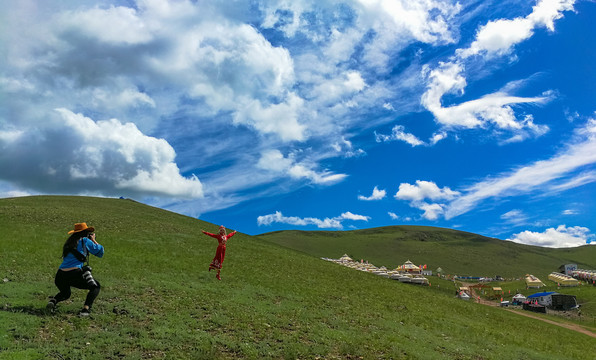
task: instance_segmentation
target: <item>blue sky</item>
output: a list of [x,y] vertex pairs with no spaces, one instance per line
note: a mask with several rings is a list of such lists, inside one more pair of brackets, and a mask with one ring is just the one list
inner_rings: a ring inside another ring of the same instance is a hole
[[596,18],[595,1],[546,0],[532,1],[411,1],[407,0],[313,1],[77,1],[43,2],[25,0],[0,2],[0,197],[46,194],[74,194],[111,197],[125,197],[253,234],[285,229],[322,230],[348,230],[394,225],[420,225],[452,228],[531,245],[565,247],[596,243],[595,199],[596,195],[596,29],[590,20]]

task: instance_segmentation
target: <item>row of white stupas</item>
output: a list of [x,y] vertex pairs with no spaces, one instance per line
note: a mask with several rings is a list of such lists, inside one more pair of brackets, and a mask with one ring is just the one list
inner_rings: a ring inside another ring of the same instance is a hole
[[429,285],[429,281],[421,273],[421,267],[414,265],[410,260],[393,270],[388,270],[385,266],[377,267],[367,262],[362,261],[355,261],[346,254],[344,254],[340,259],[321,258],[324,260],[336,263],[360,271],[372,273],[376,275],[406,283],[411,283],[425,285]]

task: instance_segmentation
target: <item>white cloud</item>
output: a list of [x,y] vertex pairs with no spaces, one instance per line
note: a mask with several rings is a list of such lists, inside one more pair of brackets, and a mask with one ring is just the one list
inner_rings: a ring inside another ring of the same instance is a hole
[[[40,13],[34,28],[44,27],[46,33],[34,43],[25,42],[18,51],[9,52],[22,56],[14,61],[19,63],[20,71],[11,71],[15,80],[19,78],[19,73],[30,74],[35,69],[36,76],[26,76],[37,89],[52,89],[37,96],[66,108],[83,105],[98,112],[108,112],[120,118],[131,117],[139,127],[154,126],[160,115],[170,115],[179,110],[179,99],[202,101],[201,112],[214,114],[229,113],[237,124],[246,126],[259,133],[278,135],[282,141],[305,140],[305,126],[299,119],[303,100],[290,90],[294,80],[294,64],[287,49],[274,46],[252,26],[227,20],[217,13],[216,7],[201,8],[187,1],[167,3],[144,1],[136,7],[113,6],[103,9],[98,7],[60,12],[54,17],[43,17]],[[146,107],[142,116],[138,116],[139,105]]]
[[508,130],[514,134],[502,143],[520,142],[528,138],[541,136],[549,130],[548,126],[534,124],[532,116],[525,116],[520,120],[515,115],[514,106],[521,104],[543,104],[551,98],[550,94],[532,97],[520,97],[511,95],[507,86],[501,91],[486,95],[478,99],[468,101],[455,105],[443,106],[442,99],[446,94],[455,94],[462,95],[467,84],[464,76],[465,62],[473,55],[489,58],[509,54],[512,50],[513,46],[531,37],[535,28],[543,26],[550,30],[554,30],[554,20],[561,18],[564,11],[573,10],[573,0],[541,0],[533,9],[532,13],[525,18],[505,19],[490,21],[479,29],[470,47],[456,50],[455,55],[449,62],[442,62],[434,69],[425,68],[422,73],[428,81],[427,90],[421,98],[421,104],[432,113],[438,123],[449,128],[472,128],[485,127],[490,124],[498,129]]
[[581,181],[566,181],[565,177],[570,175],[575,179],[579,178],[572,173],[596,162],[596,120],[591,119],[586,126],[578,129],[577,134],[584,139],[572,144],[548,160],[541,160],[508,173],[502,174],[477,183],[465,190],[464,194],[451,202],[446,209],[445,217],[449,219],[469,211],[476,207],[478,203],[488,198],[497,197],[504,197],[530,193],[546,185],[557,187],[555,181],[562,180],[564,189],[568,189],[574,186],[582,185],[596,180],[592,177],[581,176]]
[[405,127],[402,125],[397,125],[392,128],[392,134],[388,135],[378,134],[375,131],[375,137],[377,142],[385,142],[397,140],[406,142],[413,147],[426,144],[424,142],[418,139],[415,135],[408,133],[404,131]]
[[244,105],[234,116],[234,123],[249,125],[262,133],[266,134],[270,133],[277,134],[283,141],[298,140],[305,140],[305,133],[306,127],[299,122],[299,113],[304,101],[300,98],[293,94],[289,94],[286,102],[278,104],[273,104],[263,107],[261,101],[257,100],[247,101]]
[[445,213],[445,205],[440,203],[429,203],[425,201],[427,199],[435,201],[442,200],[448,201],[453,199],[460,195],[460,193],[447,187],[440,188],[433,182],[417,180],[415,184],[401,183],[398,191],[394,197],[398,200],[410,201],[410,206],[424,211],[422,217],[428,220],[436,220]]
[[[1,179],[29,191],[119,194],[126,193],[193,198],[209,192],[207,208],[230,206],[252,196],[292,190],[309,183],[335,184],[348,176],[325,168],[322,161],[335,157],[362,156],[365,152],[347,140],[390,121],[383,116],[398,116],[418,107],[417,100],[411,105],[412,94],[424,91],[419,83],[420,64],[434,54],[433,46],[457,42],[461,5],[453,1],[424,1],[420,2],[375,0],[358,2],[261,2],[207,3],[190,1],[142,0],[128,6],[71,2],[3,2],[0,17],[7,30],[0,33],[0,39],[6,56],[0,67],[0,98],[11,99],[0,106]],[[475,108],[474,102],[453,111],[515,131],[507,142],[520,141],[545,130],[531,121],[511,120],[514,105],[541,103],[530,99],[551,98],[545,94],[524,100],[501,90],[504,100],[487,99]],[[433,101],[445,101],[444,95],[461,92],[466,88],[464,63],[454,74],[456,86],[437,82]],[[79,113],[94,119],[88,127],[94,136],[77,127],[86,121],[67,123],[61,119],[51,121],[55,108],[70,109],[73,118]],[[552,28],[555,17],[545,1],[529,21]],[[419,146],[425,142],[399,127],[388,138]],[[426,216],[436,216],[445,199],[424,203]],[[413,56],[401,52],[405,47],[416,52],[414,42],[428,43]],[[34,177],[22,169],[33,162],[39,167]],[[447,135],[440,130],[428,142],[433,145]],[[569,186],[590,178],[576,178]],[[189,174],[195,171],[200,174],[201,181]],[[369,115],[384,112],[379,119]]]
[[91,37],[103,42],[113,44],[124,44],[128,45],[143,44],[149,42],[152,38],[152,33],[143,19],[139,17],[137,12],[134,8],[118,7],[112,6],[106,9],[93,8],[83,11],[66,11],[60,18],[63,31],[75,31],[80,33],[80,35]]
[[589,244],[593,241],[596,236],[590,233],[588,228],[577,226],[571,227],[567,227],[564,225],[560,225],[556,228],[547,228],[543,233],[528,231],[528,230],[515,234],[511,238],[507,240],[522,244],[555,248],[566,248],[579,246]]
[[437,144],[438,142],[447,138],[447,133],[443,131],[439,132],[434,134],[433,135],[430,140],[430,144],[433,145]]
[[344,157],[348,158],[362,156],[367,154],[363,149],[354,149],[352,142],[343,137],[330,146],[338,153],[342,153]]
[[[417,180],[415,184],[401,183],[395,196],[396,200],[410,201],[410,206],[424,211],[423,217],[431,220],[435,220],[442,215],[448,220],[470,211],[475,208],[483,201],[490,198],[502,198],[532,194],[541,192],[550,194],[575,188],[596,181],[593,171],[581,171],[588,166],[593,166],[596,162],[596,120],[590,119],[583,127],[576,129],[575,140],[549,159],[537,161],[509,172],[489,177],[485,180],[476,183],[460,191],[454,191],[447,187],[441,189],[433,182]],[[519,210],[513,210],[505,214],[501,218],[513,224],[519,225],[527,221],[527,216]],[[425,200],[431,200],[438,203],[429,203]]]
[[399,200],[403,200],[415,202],[425,200],[423,199],[438,200],[450,200],[459,195],[459,192],[451,190],[449,187],[440,188],[433,182],[418,180],[417,179],[416,184],[401,183],[397,192],[394,197]]
[[342,101],[347,98],[349,99],[352,95],[362,91],[367,85],[359,72],[353,71],[346,71],[348,72],[338,74],[334,77],[320,82],[314,86],[310,96],[316,97],[318,103],[323,104],[334,104]]
[[398,220],[399,218],[400,217],[396,214],[392,212],[388,212],[388,214],[392,220]]
[[[269,6],[261,5],[261,9],[264,13],[264,18],[262,22],[262,26],[267,29],[276,29],[283,32],[288,37],[294,37],[304,24],[300,19],[303,12],[307,10],[302,2],[294,1],[285,1],[275,6]],[[286,14],[292,14],[289,16]]]
[[463,58],[484,52],[497,55],[503,55],[509,52],[512,46],[528,38],[532,35],[533,24],[526,19],[519,18],[512,20],[506,19],[488,22],[486,25],[482,26],[476,35],[476,40],[471,44],[470,48],[464,50],[460,52],[460,56]]
[[94,107],[101,108],[111,108],[115,109],[124,108],[134,108],[145,107],[156,108],[156,103],[152,98],[146,94],[138,91],[137,89],[131,88],[122,89],[119,93],[102,88],[98,88],[93,91],[91,101]]
[[508,221],[517,219],[521,217],[525,218],[526,216],[522,211],[518,209],[515,209],[501,215],[501,219],[508,220]]
[[359,195],[358,198],[359,200],[370,201],[375,200],[379,200],[383,199],[386,195],[386,191],[384,190],[379,190],[376,185],[373,190],[372,195],[368,197],[362,196],[364,195]]
[[[41,192],[56,193],[94,193],[115,195],[140,194],[151,194],[157,196],[192,198],[200,198],[203,193],[201,182],[195,176],[183,177],[174,161],[175,153],[173,149],[165,140],[146,136],[132,123],[123,124],[116,119],[97,121],[63,108],[55,111],[56,116],[43,127],[21,131],[18,137],[0,137],[0,145],[3,149],[3,154],[0,158],[0,166],[5,170],[2,177],[27,189]],[[13,158],[19,158],[23,163],[19,165],[13,162]]]
[[433,221],[438,219],[439,217],[443,215],[444,211],[444,206],[445,205],[436,203],[430,204],[426,203],[422,202],[424,203],[419,203],[414,207],[420,208],[418,209],[425,211],[422,215],[423,218]]
[[579,213],[577,210],[571,209],[567,209],[561,212],[563,213],[561,214],[566,215],[575,215]]
[[449,20],[459,12],[461,8],[459,4],[452,5],[446,2],[432,1],[415,2],[404,0],[391,1],[389,0],[359,0],[372,17],[373,15],[379,23],[378,30],[381,31],[381,26],[403,32],[409,32],[413,38],[419,41],[427,43],[439,43],[443,42],[448,43],[454,41],[453,35],[450,29]]
[[[406,100],[395,100],[396,85],[386,83],[373,74],[388,71],[381,59],[390,60],[403,49],[413,43],[443,44],[453,42],[457,35],[456,16],[462,6],[442,1],[410,2],[345,3],[340,6],[332,2],[245,2],[207,4],[199,2],[142,0],[133,4],[128,2],[79,3],[71,1],[33,4],[29,1],[8,2],[1,5],[0,19],[8,31],[0,33],[0,40],[6,55],[0,70],[0,98],[11,98],[0,110],[1,136],[8,137],[44,124],[56,108],[70,109],[96,119],[117,119],[122,124],[133,124],[142,134],[167,139],[176,156],[161,172],[140,167],[133,177],[124,176],[117,182],[121,188],[152,193],[160,184],[174,189],[168,178],[178,183],[181,172],[201,171],[201,182],[221,191],[219,204],[229,204],[256,188],[290,191],[309,183],[334,184],[347,177],[324,168],[320,161],[339,156],[352,157],[364,155],[365,151],[347,140],[365,126],[372,127],[370,116],[360,116],[386,102],[401,110]],[[274,169],[266,170],[259,156],[265,149],[280,149],[283,155]],[[81,169],[67,173],[81,185],[63,184],[64,189],[84,190],[83,182],[93,178]],[[418,72],[414,64],[404,77],[416,80]],[[2,169],[0,179],[18,181]],[[103,186],[95,185],[88,190],[101,194]],[[257,173],[248,181],[240,181],[248,172]],[[340,150],[334,153],[329,151],[330,144],[337,144]],[[102,149],[88,156],[103,157]],[[405,89],[412,84],[396,80]],[[55,165],[50,171],[61,172]]]
[[353,220],[358,221],[367,221],[371,218],[369,216],[365,216],[356,214],[354,214],[348,211],[349,212],[342,213],[340,216],[341,219]]
[[591,183],[596,181],[596,171],[590,171],[586,172],[583,172],[577,175],[572,177],[572,178],[558,184],[554,184],[550,186],[550,190],[554,192],[564,191],[578,187],[587,184]]
[[342,174],[335,174],[328,171],[318,172],[312,169],[312,165],[305,163],[298,163],[291,157],[286,158],[279,150],[274,149],[263,152],[257,164],[257,167],[296,179],[308,179],[316,184],[332,184],[343,180],[348,175]]
[[346,212],[337,217],[321,219],[309,217],[304,218],[296,217],[286,217],[279,211],[277,211],[273,214],[264,215],[257,218],[257,222],[259,226],[264,225],[270,225],[273,223],[280,223],[301,226],[315,225],[319,228],[328,228],[343,229],[342,220],[364,221],[368,221],[371,217],[354,214],[350,212]]
[[528,217],[522,210],[518,209],[515,209],[501,215],[500,217],[501,219],[506,221],[506,223],[511,224],[516,226],[520,226],[523,224],[527,223],[528,219]]
[[381,106],[385,109],[391,111],[395,111],[395,109],[392,104],[388,103],[385,103]]
[[528,103],[541,104],[549,100],[548,96],[526,98],[509,95],[503,92],[498,92],[486,95],[478,99],[472,100],[456,105],[444,107],[440,100],[445,94],[456,93],[462,94],[467,83],[463,75],[463,65],[456,62],[441,63],[440,67],[426,72],[429,83],[428,88],[421,98],[422,105],[432,112],[437,122],[449,128],[475,128],[490,124],[497,128],[513,131],[519,131],[527,128],[530,133],[539,136],[545,133],[548,128],[544,125],[538,126],[534,124],[531,117],[525,117],[521,120],[517,119],[513,110],[512,105]]
[[489,22],[480,28],[476,35],[476,40],[471,44],[469,48],[461,51],[459,55],[463,58],[470,56],[484,53],[498,56],[506,54],[510,52],[513,46],[531,37],[535,28],[543,26],[549,30],[554,32],[554,20],[561,18],[564,11],[569,11],[573,10],[574,0],[541,0],[533,8],[533,12],[524,18],[517,18],[512,20],[504,19]]

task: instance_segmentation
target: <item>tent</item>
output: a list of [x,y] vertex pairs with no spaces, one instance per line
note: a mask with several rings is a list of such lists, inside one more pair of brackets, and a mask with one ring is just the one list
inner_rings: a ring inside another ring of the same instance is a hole
[[527,274],[525,279],[526,285],[529,288],[539,288],[545,285],[544,284],[540,279],[539,279],[533,275],[529,274]]
[[521,304],[526,301],[526,297],[522,294],[521,294],[517,293],[519,294],[514,295],[512,299],[512,303],[515,304]]
[[561,286],[578,286],[580,282],[576,279],[570,276],[563,274],[555,272],[553,272],[548,276],[549,280],[550,280],[555,282]]
[[461,291],[458,295],[459,298],[463,300],[469,300],[470,298],[470,296],[465,292]]
[[396,270],[399,271],[404,271],[410,273],[420,273],[421,271],[421,267],[415,265],[409,260],[408,260],[402,265],[397,267]]

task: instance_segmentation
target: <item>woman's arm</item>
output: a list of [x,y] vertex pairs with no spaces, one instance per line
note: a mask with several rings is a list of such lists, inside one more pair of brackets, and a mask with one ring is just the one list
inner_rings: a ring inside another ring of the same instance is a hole
[[218,235],[207,232],[203,230],[201,230],[204,234],[217,239],[218,237]]
[[104,247],[98,243],[95,239],[95,234],[92,235],[92,236],[84,238],[84,243],[90,253],[98,257],[103,257],[104,253]]

